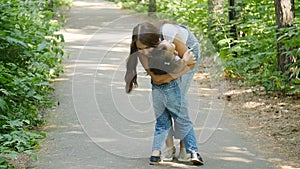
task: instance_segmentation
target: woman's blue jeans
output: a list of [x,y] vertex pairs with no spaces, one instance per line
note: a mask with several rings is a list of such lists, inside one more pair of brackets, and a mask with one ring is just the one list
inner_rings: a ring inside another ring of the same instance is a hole
[[189,117],[188,104],[186,97],[187,92],[191,82],[199,64],[199,42],[190,31],[188,40],[186,44],[189,48],[193,48],[192,52],[193,52],[196,58],[197,62],[194,68],[179,78],[168,83],[167,84],[159,85],[152,84],[152,91],[153,105],[156,118],[155,132],[153,141],[152,150],[161,150],[164,145],[166,140],[170,135],[173,129],[172,124],[172,118],[174,119],[174,123],[175,129],[179,134],[180,139],[184,142],[187,153],[194,152],[198,151],[197,141],[195,135],[193,125]]

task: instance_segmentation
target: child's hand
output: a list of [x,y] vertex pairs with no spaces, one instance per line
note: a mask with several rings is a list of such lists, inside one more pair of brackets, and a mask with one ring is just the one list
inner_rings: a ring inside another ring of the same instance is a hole
[[188,65],[192,65],[196,63],[196,60],[194,55],[192,51],[191,53],[191,50],[187,50],[184,54],[182,59],[185,64]]

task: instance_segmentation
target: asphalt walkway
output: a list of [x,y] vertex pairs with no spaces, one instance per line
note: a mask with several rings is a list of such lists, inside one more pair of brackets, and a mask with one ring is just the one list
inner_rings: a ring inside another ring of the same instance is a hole
[[124,90],[125,59],[128,55],[132,29],[136,24],[145,20],[146,16],[130,11],[122,10],[115,4],[102,0],[74,0],[67,23],[62,31],[65,37],[66,43],[65,49],[71,56],[65,60],[65,72],[55,83],[57,99],[60,104],[48,116],[49,121],[46,130],[48,137],[43,141],[41,149],[38,154],[39,160],[34,163],[32,168],[41,169],[122,169],[165,168],[242,169],[275,169],[266,158],[252,147],[251,143],[238,134],[228,125],[230,121],[224,116],[225,110],[225,103],[216,96],[220,89],[198,87],[197,80],[192,83],[189,93],[191,117],[195,125],[195,130],[201,154],[205,161],[205,166],[194,166],[175,162],[167,163],[157,166],[149,166],[148,159],[150,154],[155,121],[152,108],[150,79],[145,74],[140,64],[139,67],[139,87],[130,94],[126,94]]

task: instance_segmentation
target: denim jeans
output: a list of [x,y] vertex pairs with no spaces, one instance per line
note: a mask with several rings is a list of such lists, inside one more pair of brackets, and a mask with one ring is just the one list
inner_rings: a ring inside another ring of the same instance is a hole
[[196,37],[185,27],[188,31],[189,33],[188,38],[186,44],[186,46],[193,50],[191,50],[195,56],[196,60],[196,63],[193,69],[192,69],[179,78],[180,79],[180,87],[185,96],[189,88],[191,81],[192,80],[195,73],[196,72],[199,65],[200,57],[200,46],[198,41]]
[[167,84],[159,85],[152,84],[152,91],[153,105],[156,118],[155,132],[153,141],[152,150],[161,150],[167,137],[173,136],[169,133],[173,133],[172,118],[174,119],[175,125],[175,130],[178,134],[180,139],[184,142],[187,153],[193,152],[197,152],[198,148],[196,139],[192,123],[189,118],[188,103],[186,99],[186,94],[187,92],[194,74],[196,71],[199,64],[199,50],[200,50],[198,41],[192,33],[188,29],[189,35],[186,45],[190,48],[192,48],[192,52],[194,53],[197,62],[194,68],[179,78],[168,83]]
[[153,143],[152,150],[161,150],[167,138],[172,127],[172,118],[174,119],[174,123],[178,126],[179,134],[180,132],[180,137],[184,142],[187,152],[189,153],[193,151],[198,151],[197,144],[195,136],[193,127],[193,123],[189,120],[188,112],[183,111],[184,100],[183,99],[183,94],[180,89],[179,83],[179,79],[170,82],[162,85],[158,85],[152,84],[153,105],[156,118],[156,122]]
[[[199,43],[196,37],[185,27],[188,30],[189,34],[188,39],[186,43],[187,47],[191,49],[194,54],[196,59],[196,63],[193,69],[189,71],[179,78],[178,78],[180,86],[180,88],[182,92],[184,97],[183,100],[182,111],[187,112],[188,115],[188,102],[186,98],[186,95],[189,88],[194,75],[198,68],[200,60],[200,48]],[[175,138],[180,138],[178,137],[179,133],[177,132],[179,132],[177,124],[175,124],[174,126],[175,134],[172,130],[170,133],[168,137],[173,137],[171,136],[175,135]]]

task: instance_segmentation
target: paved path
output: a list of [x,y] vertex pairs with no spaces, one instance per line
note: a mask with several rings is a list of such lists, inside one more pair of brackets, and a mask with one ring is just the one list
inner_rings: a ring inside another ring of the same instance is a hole
[[61,104],[49,114],[49,124],[46,130],[48,137],[43,143],[39,155],[39,159],[31,168],[44,169],[105,169],[182,168],[233,169],[270,169],[274,168],[266,159],[253,148],[250,143],[237,134],[227,123],[230,122],[223,116],[225,103],[216,97],[219,90],[208,88],[200,88],[197,82],[192,83],[189,93],[191,116],[195,125],[195,129],[199,144],[200,151],[205,161],[205,165],[198,167],[174,162],[156,166],[150,166],[147,161],[151,151],[152,138],[154,127],[154,120],[150,90],[150,79],[143,74],[143,69],[139,65],[139,88],[129,95],[124,92],[124,86],[125,60],[128,55],[132,28],[138,23],[145,20],[145,16],[129,11],[121,10],[112,3],[101,0],[74,0],[74,4],[69,14],[69,20],[62,31],[66,41],[66,50],[70,53],[70,57],[65,61],[65,73],[55,82],[57,99]]

